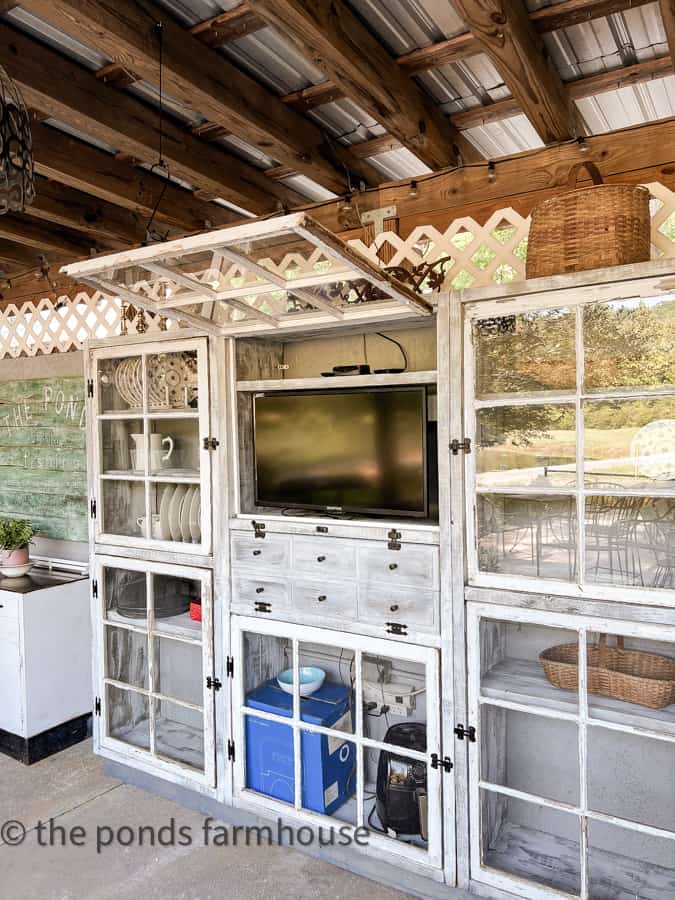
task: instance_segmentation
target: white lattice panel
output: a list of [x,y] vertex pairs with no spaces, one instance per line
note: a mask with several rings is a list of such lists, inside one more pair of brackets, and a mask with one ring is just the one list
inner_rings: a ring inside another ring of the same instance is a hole
[[[443,261],[444,289],[469,287],[525,279],[525,262],[530,221],[509,207],[495,212],[482,226],[469,217],[458,218],[442,233],[432,226],[419,226],[404,239],[390,231],[381,232],[369,246],[358,239],[349,244],[376,265],[387,267],[402,266],[410,270],[421,263]],[[9,306],[0,311],[0,358],[38,355],[80,349],[85,340],[119,335],[122,329],[121,301],[97,292],[80,292],[71,297],[64,295],[55,300],[47,298]],[[646,184],[652,195],[652,258],[675,257],[675,193],[659,183]],[[317,249],[306,256],[293,252],[276,259],[259,261],[290,282],[308,273],[325,272],[327,277],[339,275],[340,266]],[[220,258],[213,267],[213,273],[235,286],[254,288],[259,279]],[[172,323],[137,314],[126,326],[130,334],[143,330],[154,334]],[[210,269],[203,274],[203,280],[208,281]]]

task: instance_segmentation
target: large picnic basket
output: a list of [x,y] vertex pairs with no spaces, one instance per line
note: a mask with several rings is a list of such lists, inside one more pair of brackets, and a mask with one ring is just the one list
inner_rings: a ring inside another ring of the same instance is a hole
[[[621,184],[604,185],[602,176],[595,164],[589,161],[583,161],[573,166],[568,177],[567,192],[538,204],[532,211],[526,262],[526,278],[532,278],[647,261],[650,257],[651,239],[651,223],[649,205],[650,194],[646,187]],[[594,182],[592,187],[575,189],[578,174],[585,167]]]
[[[603,634],[599,639],[599,644],[587,644],[587,688],[588,692],[656,709],[663,708],[675,702],[675,659],[653,653],[624,648],[624,637],[616,637],[616,647],[607,646],[607,636]],[[578,646],[575,642],[555,646],[543,651],[539,657],[548,681],[556,687],[567,690],[578,690]]]

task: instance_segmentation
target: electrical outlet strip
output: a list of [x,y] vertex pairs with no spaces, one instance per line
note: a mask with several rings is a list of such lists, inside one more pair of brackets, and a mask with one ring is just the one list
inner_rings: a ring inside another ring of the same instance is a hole
[[411,684],[395,683],[376,683],[363,680],[363,698],[365,703],[376,703],[378,707],[387,706],[391,714],[401,717],[406,717],[412,714],[416,707],[415,689]]

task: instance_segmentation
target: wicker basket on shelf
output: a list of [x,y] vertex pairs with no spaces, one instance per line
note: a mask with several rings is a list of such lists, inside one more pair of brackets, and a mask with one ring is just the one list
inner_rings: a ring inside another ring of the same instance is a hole
[[[532,278],[648,261],[650,257],[651,241],[650,194],[646,187],[619,184],[605,185],[597,167],[589,161],[579,163],[572,167],[568,177],[567,192],[538,204],[532,211],[526,262],[526,278]],[[579,171],[585,167],[593,181],[593,187],[574,189]]]
[[[652,653],[624,649],[624,637],[616,637],[616,647],[607,647],[607,635],[601,635],[598,644],[588,644],[587,649],[587,686],[588,692],[656,709],[663,708],[675,702],[675,659]],[[551,647],[539,655],[547,680],[556,687],[566,690],[578,690],[578,646],[575,642]]]

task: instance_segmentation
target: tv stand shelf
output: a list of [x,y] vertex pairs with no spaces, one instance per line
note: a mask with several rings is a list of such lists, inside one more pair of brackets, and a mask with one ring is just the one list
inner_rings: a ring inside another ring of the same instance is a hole
[[435,384],[437,380],[437,370],[420,371],[391,374],[343,376],[278,379],[246,380],[237,382],[237,392],[287,391],[346,388],[383,387],[390,386]]

